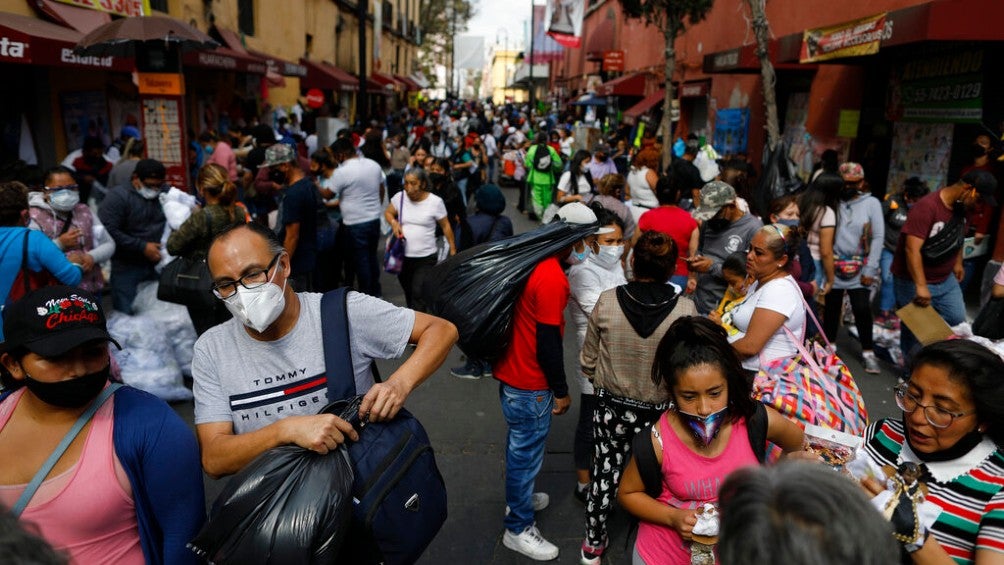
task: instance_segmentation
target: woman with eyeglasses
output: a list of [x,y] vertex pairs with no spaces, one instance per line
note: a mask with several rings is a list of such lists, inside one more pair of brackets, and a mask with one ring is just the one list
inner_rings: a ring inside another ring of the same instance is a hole
[[[1004,360],[984,346],[967,340],[958,339],[934,343],[923,348],[912,357],[909,380],[894,388],[895,402],[902,411],[902,418],[880,420],[871,424],[865,435],[865,451],[873,463],[896,468],[908,462],[920,465],[922,483],[926,484],[926,500],[941,509],[941,514],[927,530],[918,532],[924,543],[904,543],[904,551],[913,563],[974,563],[978,565],[1004,562],[1004,454],[999,447],[1004,440]],[[873,479],[866,479],[863,486],[875,496],[886,487]]]
[[804,339],[806,319],[805,303],[797,283],[790,273],[798,255],[799,237],[797,229],[781,224],[770,224],[755,232],[747,253],[746,268],[748,275],[754,279],[747,291],[745,299],[726,314],[730,318],[721,320],[739,331],[729,336],[729,341],[742,360],[742,365],[750,374],[754,374],[765,364],[773,359],[791,357],[797,353],[797,348],[791,336],[799,340]]
[[60,165],[47,171],[42,191],[29,191],[28,198],[30,221],[29,228],[39,230],[52,240],[70,261],[81,266],[83,276],[77,286],[94,293],[100,293],[105,283],[100,264],[110,259],[116,249],[116,244],[97,217],[86,203],[80,201],[79,189],[71,170]]

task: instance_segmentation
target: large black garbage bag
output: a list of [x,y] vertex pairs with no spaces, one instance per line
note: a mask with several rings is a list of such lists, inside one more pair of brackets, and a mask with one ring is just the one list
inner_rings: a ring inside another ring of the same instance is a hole
[[486,360],[498,359],[510,341],[515,305],[528,277],[539,262],[592,233],[598,226],[573,224],[558,221],[510,238],[477,246],[460,253],[439,264],[428,274],[423,286],[423,294],[430,313],[448,320],[456,325],[460,336],[458,345],[468,356]]
[[769,211],[771,202],[777,198],[800,191],[803,187],[803,183],[798,176],[796,167],[789,157],[787,144],[780,141],[772,152],[768,150],[764,154],[763,169],[758,181],[754,195],[754,211],[762,215]]
[[353,481],[352,468],[343,447],[323,455],[293,445],[273,448],[258,457],[233,477],[214,503],[209,520],[189,547],[212,564],[322,564],[333,563],[340,549],[352,512],[351,492]]

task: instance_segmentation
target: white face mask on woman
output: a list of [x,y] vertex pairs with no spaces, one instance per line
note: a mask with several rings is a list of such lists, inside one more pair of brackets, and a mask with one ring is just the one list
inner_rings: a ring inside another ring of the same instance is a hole
[[49,201],[50,207],[54,210],[61,212],[69,212],[80,202],[79,193],[75,190],[64,189],[55,191],[50,196]]
[[592,260],[598,265],[604,269],[611,270],[615,267],[620,265],[620,260],[624,251],[624,245],[600,245],[598,253],[591,255]]
[[222,301],[231,314],[245,325],[259,333],[263,333],[279,317],[285,306],[285,300],[284,293],[286,280],[281,288],[272,281],[279,269],[278,264],[269,282],[253,289],[249,289],[237,284],[236,293],[232,296]]

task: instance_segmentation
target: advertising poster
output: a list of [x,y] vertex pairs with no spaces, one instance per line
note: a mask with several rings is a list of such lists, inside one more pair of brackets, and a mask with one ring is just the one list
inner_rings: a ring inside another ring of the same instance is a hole
[[890,193],[901,189],[905,180],[915,175],[925,182],[930,190],[934,191],[943,186],[947,179],[953,138],[953,124],[930,124],[901,122],[895,124],[887,186]]
[[713,146],[720,155],[730,155],[743,154],[747,153],[750,113],[749,108],[730,108],[717,110],[716,115]]
[[886,117],[892,121],[974,123],[980,123],[983,116],[983,89],[984,75],[983,70],[984,50],[969,50],[961,52],[944,54],[931,57],[919,57],[892,69],[888,93]]
[[545,18],[547,25],[547,33],[565,48],[579,48],[581,44],[581,39],[585,6],[585,0],[547,0]]
[[855,56],[871,55],[878,52],[881,40],[890,37],[892,32],[892,25],[885,13],[860,19],[830,27],[804,30],[800,62],[808,63]]

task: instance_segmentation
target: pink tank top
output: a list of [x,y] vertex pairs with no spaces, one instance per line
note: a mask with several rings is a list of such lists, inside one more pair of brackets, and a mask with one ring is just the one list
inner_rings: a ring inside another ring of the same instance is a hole
[[[23,523],[32,523],[53,547],[68,554],[73,564],[144,564],[130,483],[113,449],[113,398],[98,410],[93,419],[79,460],[68,470],[43,482],[20,517]],[[5,427],[24,392],[21,388],[0,404],[0,431]],[[27,485],[0,485],[0,505],[13,506]]]
[[[721,454],[715,457],[707,457],[697,454],[684,444],[670,425],[664,412],[658,423],[663,446],[662,451],[662,463],[663,491],[657,500],[677,508],[694,509],[707,502],[717,502],[719,489],[726,476],[736,469],[759,464],[749,443],[745,418],[733,423],[728,444]],[[647,564],[689,565],[691,561],[689,543],[684,541],[674,529],[666,526],[643,521],[639,525],[636,544],[640,556]]]

